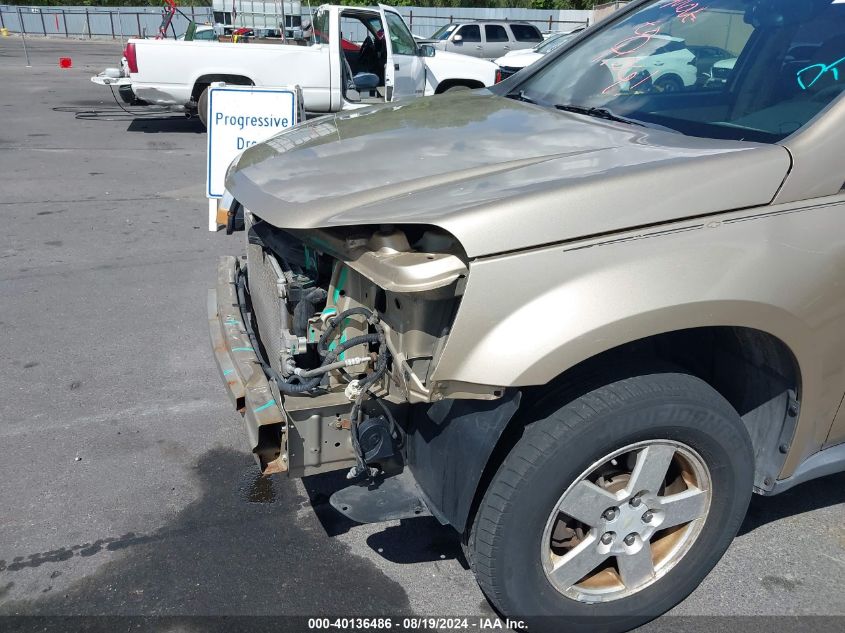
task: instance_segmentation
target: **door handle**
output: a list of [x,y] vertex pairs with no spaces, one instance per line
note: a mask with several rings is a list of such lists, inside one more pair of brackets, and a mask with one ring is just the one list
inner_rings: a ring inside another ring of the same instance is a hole
[[503,48],[506,50],[510,50],[510,46],[506,45]]
[[400,68],[399,64],[394,64],[394,70],[400,70]]
[[475,48],[478,50],[482,50],[482,46],[481,45],[477,45]]

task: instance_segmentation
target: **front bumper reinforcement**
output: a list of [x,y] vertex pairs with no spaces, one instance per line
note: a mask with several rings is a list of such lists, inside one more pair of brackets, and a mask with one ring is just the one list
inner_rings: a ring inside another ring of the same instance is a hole
[[271,462],[259,455],[261,428],[275,426],[278,432],[284,430],[285,416],[275,398],[244,324],[244,318],[238,299],[236,280],[240,263],[236,257],[227,256],[219,258],[216,288],[208,291],[208,313],[211,341],[216,362],[221,375],[234,406],[242,415],[250,446],[264,474],[287,471],[286,455],[282,454]]

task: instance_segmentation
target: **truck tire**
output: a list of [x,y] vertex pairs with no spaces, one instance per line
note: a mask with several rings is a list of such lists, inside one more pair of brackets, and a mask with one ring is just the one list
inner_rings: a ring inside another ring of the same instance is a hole
[[207,119],[208,97],[208,92],[209,88],[207,87],[203,89],[197,102],[197,114],[204,127],[207,129]]
[[751,497],[754,459],[749,436],[736,410],[708,384],[688,374],[667,372],[626,378],[581,391],[579,397],[564,398],[550,414],[531,422],[495,474],[482,499],[468,538],[472,568],[482,589],[494,605],[507,616],[524,619],[531,631],[559,631],[573,624],[610,631],[629,630],[663,614],[689,595],[717,563],[738,531]]

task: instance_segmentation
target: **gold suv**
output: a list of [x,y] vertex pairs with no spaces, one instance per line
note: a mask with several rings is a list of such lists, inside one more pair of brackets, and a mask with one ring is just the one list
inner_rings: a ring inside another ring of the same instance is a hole
[[[466,92],[315,119],[245,151],[230,169],[227,185],[240,207],[247,236],[246,255],[223,259],[208,305],[215,354],[262,471],[296,477],[346,468],[351,484],[332,496],[334,508],[359,522],[373,522],[430,514],[461,533],[468,559],[485,594],[502,613],[527,619],[533,630],[559,631],[563,617],[607,630],[629,629],[663,613],[688,595],[718,561],[740,527],[752,493],[772,495],[808,480],[845,469],[845,194],[845,3],[828,0],[641,0],[593,27],[490,91]],[[733,60],[717,83],[705,59],[661,64],[677,41],[723,50]]]

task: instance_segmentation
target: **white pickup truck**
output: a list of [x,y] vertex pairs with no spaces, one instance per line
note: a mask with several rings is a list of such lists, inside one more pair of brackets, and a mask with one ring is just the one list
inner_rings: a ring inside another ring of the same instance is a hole
[[[497,66],[493,63],[463,55],[439,51],[428,45],[417,43],[396,9],[381,5],[377,9],[330,5],[323,5],[315,12],[307,38],[296,43],[225,43],[221,42],[131,39],[126,46],[121,69],[108,71],[92,78],[95,83],[119,87],[123,98],[136,104],[168,106],[184,110],[189,115],[198,114],[205,124],[207,89],[214,82],[242,85],[271,86],[297,85],[301,88],[306,111],[324,113],[359,107],[367,104],[405,99],[457,89],[478,88],[493,85],[497,80]],[[352,41],[356,33],[361,43]]]

